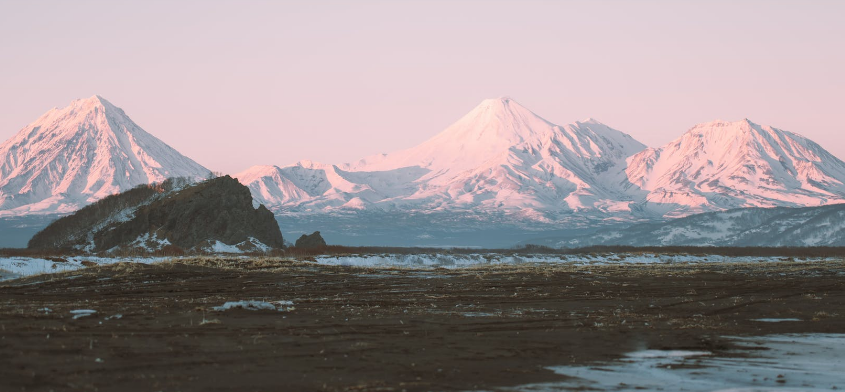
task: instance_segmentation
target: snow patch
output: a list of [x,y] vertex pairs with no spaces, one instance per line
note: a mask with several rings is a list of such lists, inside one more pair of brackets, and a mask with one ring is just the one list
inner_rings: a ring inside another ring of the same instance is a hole
[[[318,256],[314,258],[317,264],[369,268],[418,268],[422,269],[441,268],[451,269],[501,265],[550,264],[595,265],[626,264],[727,263],[774,262],[784,261],[779,257],[736,257],[713,255],[675,255],[653,254],[605,254],[565,255],[521,254],[513,255],[478,253],[476,254],[386,254],[339,256]],[[826,260],[825,258],[807,258],[796,262],[810,263]]]
[[69,312],[73,315],[73,319],[79,319],[79,318],[91,316],[97,313],[97,311],[96,310],[88,309],[81,309],[77,310],[73,310]]
[[127,262],[149,264],[170,260],[172,258],[160,257],[149,257],[147,258],[135,257],[130,258],[116,257],[75,256],[66,258],[62,260],[53,259],[51,260],[39,258],[17,257],[0,258],[0,281],[14,279],[27,276],[73,271],[85,268],[87,267],[82,263],[94,263],[98,265],[107,265],[122,262]]
[[231,245],[218,240],[216,240],[207,245],[199,246],[200,250],[211,253],[234,254],[240,254],[248,252],[269,252],[272,248],[253,237],[249,237],[246,241]]

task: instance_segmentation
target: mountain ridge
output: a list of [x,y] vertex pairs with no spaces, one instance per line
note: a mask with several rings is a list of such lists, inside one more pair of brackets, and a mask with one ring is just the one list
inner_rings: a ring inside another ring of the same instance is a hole
[[[487,99],[443,131],[417,146],[394,153],[371,156],[348,164],[332,165],[311,163],[277,167],[275,173],[269,173],[267,167],[252,168],[235,175],[253,189],[257,199],[278,211],[291,210],[337,209],[341,208],[390,210],[410,208],[438,211],[451,208],[476,209],[480,211],[505,210],[547,221],[562,210],[571,211],[602,205],[618,204],[615,199],[620,196],[602,174],[623,163],[624,159],[645,147],[630,136],[593,120],[558,126],[537,115],[510,98]],[[309,182],[323,184],[324,197],[314,197],[312,193],[300,188],[291,189],[307,169],[315,169]],[[265,176],[255,176],[261,170],[267,172]],[[618,209],[627,209],[622,202]],[[310,197],[300,198],[305,193]]]
[[649,148],[631,157],[625,170],[630,183],[646,194],[642,197],[652,205],[677,204],[677,208],[666,212],[668,218],[703,212],[745,207],[814,206],[845,202],[845,164],[813,141],[798,134],[759,124],[744,119],[736,122],[715,121],[696,125],[680,137],[658,148]]
[[264,166],[265,176],[255,167],[235,175],[254,191],[255,198],[280,214],[338,213],[342,211],[409,212],[474,211],[481,215],[504,211],[518,220],[528,219],[540,223],[565,225],[578,213],[613,222],[658,221],[711,211],[745,207],[812,206],[845,202],[845,164],[811,140],[797,134],[743,120],[730,122],[720,120],[696,125],[675,140],[659,147],[647,147],[630,136],[591,119],[561,126],[549,122],[511,98],[486,99],[446,129],[414,147],[336,165],[303,161],[271,170]]
[[[845,163],[802,135],[749,121],[715,121],[696,125],[671,142],[659,147],[647,147],[630,136],[593,119],[556,126],[509,97],[485,100],[448,127],[418,145],[387,154],[379,154],[348,163],[332,164],[303,160],[289,166],[257,165],[235,175],[252,193],[255,205],[264,204],[279,217],[315,217],[310,221],[323,222],[317,215],[342,218],[344,227],[366,230],[387,221],[412,223],[397,216],[414,217],[425,225],[442,225],[463,230],[489,225],[514,227],[533,230],[586,228],[615,223],[658,222],[705,212],[747,207],[798,207],[845,203]],[[70,211],[126,187],[160,181],[169,176],[205,177],[208,171],[140,128],[120,109],[98,95],[47,112],[0,146],[0,216]]]

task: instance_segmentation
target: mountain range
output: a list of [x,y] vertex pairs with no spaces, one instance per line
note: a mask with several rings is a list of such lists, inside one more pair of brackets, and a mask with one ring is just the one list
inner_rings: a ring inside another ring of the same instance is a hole
[[470,212],[479,214],[502,213],[521,219],[551,222],[561,212],[591,209],[607,211],[625,210],[624,193],[614,183],[614,177],[623,171],[626,158],[646,147],[631,137],[593,120],[562,126],[555,125],[541,118],[509,98],[486,100],[456,123],[424,143],[403,151],[370,157],[343,166],[303,161],[288,167],[256,166],[234,176],[251,188],[257,200],[280,213],[300,213],[313,211],[364,210],[381,211]]
[[628,135],[592,119],[562,126],[550,123],[509,98],[488,99],[438,135],[415,147],[342,165],[323,164],[307,161],[284,167],[258,165],[234,176],[251,188],[255,198],[280,214],[299,214],[341,212],[345,210],[452,212],[507,215],[514,219],[546,223],[571,222],[576,214],[608,221],[664,220],[703,212],[745,207],[814,206],[845,202],[845,164],[811,140],[796,134],[742,120],[735,122],[718,121],[695,126],[678,139],[658,148],[648,148]]
[[[256,205],[261,203],[275,213],[283,229],[301,233],[319,230],[331,241],[332,234],[364,238],[390,232],[403,244],[459,244],[461,234],[486,230],[529,231],[567,230],[625,223],[658,222],[705,212],[752,207],[803,207],[845,203],[845,164],[813,141],[797,134],[743,120],[734,122],[717,121],[695,126],[675,140],[659,148],[650,148],[624,133],[592,119],[565,125],[554,125],[508,97],[486,100],[450,126],[420,145],[392,153],[373,156],[341,165],[304,161],[288,166],[255,166],[233,176],[250,189]],[[101,198],[143,183],[159,182],[168,177],[205,178],[210,172],[140,128],[121,110],[97,95],[50,111],[0,146],[0,217],[69,212]]]

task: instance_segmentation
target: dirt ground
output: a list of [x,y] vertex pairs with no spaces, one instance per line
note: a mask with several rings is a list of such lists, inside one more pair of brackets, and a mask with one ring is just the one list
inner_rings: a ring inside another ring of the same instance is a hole
[[[801,332],[845,333],[845,262],[795,263],[636,265],[585,266],[557,265],[471,268],[455,270],[369,269],[319,266],[301,261],[199,259],[158,265],[122,264],[0,282],[0,391],[420,391],[483,390],[561,379],[545,367],[615,359],[630,351],[648,348],[723,351],[731,347],[725,337]],[[211,309],[232,300],[291,301],[295,304],[287,311],[234,309],[221,312]],[[799,318],[804,322],[762,323],[755,318]],[[71,310],[94,309],[97,314],[74,319]]]

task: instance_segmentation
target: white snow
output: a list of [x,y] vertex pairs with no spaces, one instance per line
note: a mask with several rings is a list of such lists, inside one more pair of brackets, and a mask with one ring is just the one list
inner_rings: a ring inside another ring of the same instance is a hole
[[[786,258],[776,257],[735,257],[712,255],[671,255],[640,253],[634,254],[623,254],[550,255],[538,254],[516,254],[512,255],[491,253],[451,254],[424,253],[426,254],[370,254],[339,256],[315,256],[315,262],[323,265],[346,266],[368,268],[432,269],[437,268],[453,269],[505,265],[527,265],[566,264],[580,266],[620,264],[731,263],[783,262]],[[111,257],[76,256],[66,258],[66,263],[37,258],[14,257],[0,258],[0,281],[26,276],[78,270],[84,267],[82,261],[103,265],[121,262],[131,262],[149,264],[176,259],[172,257]],[[796,263],[811,263],[824,261],[830,259],[818,257],[798,259],[790,261]],[[230,250],[232,246],[224,245],[217,250]]]
[[80,263],[71,262],[65,263],[59,263],[45,259],[21,257],[11,257],[9,258],[0,258],[0,271],[5,271],[8,275],[7,279],[25,276],[59,272],[71,271],[85,267]]
[[647,149],[629,158],[626,173],[627,180],[636,187],[641,197],[655,205],[672,205],[670,209],[662,209],[658,212],[668,217],[679,217],[701,212],[743,207],[812,206],[845,202],[845,164],[814,142],[797,134],[754,123],[746,119],[734,122],[718,121],[697,125],[679,138],[659,148]]
[[747,392],[814,391],[827,391],[845,388],[845,358],[841,354],[845,349],[845,334],[788,334],[743,338],[731,338],[742,348],[726,356],[714,355],[708,352],[666,351],[650,350],[631,353],[616,361],[580,366],[558,366],[549,368],[557,373],[573,378],[561,382],[527,385],[503,390],[557,391],[562,390],[629,391],[661,391],[718,392],[739,391]]
[[165,261],[171,259],[164,257],[149,257],[145,258],[135,257],[128,258],[116,257],[75,256],[65,258],[66,262],[60,262],[39,258],[17,257],[0,258],[0,281],[12,279],[20,277],[78,270],[86,267],[81,262],[91,262],[101,265],[105,265],[122,262],[128,262],[148,264]]
[[[845,202],[845,163],[803,136],[747,121],[718,122],[697,125],[680,138],[660,148],[648,148],[627,135],[591,119],[562,126],[552,124],[508,97],[486,100],[443,131],[419,145],[396,152],[368,157],[352,163],[337,165],[304,161],[288,166],[255,166],[235,176],[252,190],[254,198],[272,210],[286,214],[338,214],[353,211],[443,212],[504,213],[513,218],[549,223],[574,212],[593,213],[600,218],[615,221],[679,217],[695,213],[741,207],[808,206]],[[699,234],[694,230],[676,233],[693,238]]]
[[124,111],[98,96],[76,100],[66,107],[49,111],[0,146],[0,216],[71,212],[103,197],[127,190],[137,185],[163,181],[170,177],[186,177],[196,179],[207,177],[209,170],[186,157],[142,129],[127,116]]
[[210,251],[217,253],[242,253],[241,249],[238,249],[237,245],[229,245],[222,242],[217,239],[210,247]]
[[[503,214],[509,219],[553,224],[587,215],[616,223],[675,217],[739,207],[810,206],[845,202],[845,163],[802,136],[745,120],[732,122],[719,121],[697,125],[669,145],[649,149],[638,141],[593,119],[560,126],[547,121],[509,97],[485,100],[449,127],[417,146],[338,165],[304,161],[288,166],[256,166],[234,176],[251,189],[255,202],[283,214],[352,214],[368,212],[469,212],[482,218],[487,214]],[[68,107],[49,111],[0,146],[0,216],[70,212],[107,195],[173,176],[204,178],[209,171],[141,129],[121,110],[99,96],[72,102]],[[670,236],[711,239],[707,234],[681,229]],[[807,244],[825,244],[828,238],[821,234],[808,236]]]
[[256,166],[234,176],[251,189],[254,198],[271,209],[304,212],[329,212],[372,209],[378,211],[389,210],[446,211],[454,209],[481,211],[504,211],[543,220],[546,210],[556,211],[594,208],[625,213],[629,211],[628,202],[616,200],[625,196],[613,186],[627,158],[646,147],[629,136],[592,120],[560,126],[548,122],[510,98],[487,99],[454,124],[424,143],[403,151],[366,158],[351,164],[333,165],[305,161],[286,167]]
[[247,252],[251,252],[255,251],[260,252],[269,252],[272,248],[264,244],[254,237],[249,237],[247,240],[239,243],[230,245],[217,240],[206,246],[201,247],[201,250],[208,252],[220,254],[241,254]]
[[[502,265],[549,264],[595,265],[620,264],[662,264],[685,263],[743,263],[784,261],[779,257],[736,257],[713,255],[671,255],[642,253],[632,254],[600,254],[566,255],[523,254],[513,255],[483,253],[471,254],[384,254],[337,256],[316,256],[315,260],[318,264],[372,268],[409,268],[414,269],[445,268],[450,269]],[[810,263],[826,260],[825,258],[806,258],[796,262]]]
[[[158,238],[157,233],[153,233],[151,236],[149,233],[145,233],[137,238],[128,245],[129,248],[138,248],[142,249],[146,251],[153,251],[161,249],[163,247],[171,244],[169,240],[165,238],[162,239]],[[93,240],[91,243],[91,249],[93,249]],[[98,229],[94,229],[91,231],[95,231]]]

